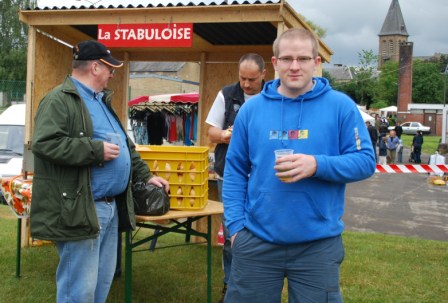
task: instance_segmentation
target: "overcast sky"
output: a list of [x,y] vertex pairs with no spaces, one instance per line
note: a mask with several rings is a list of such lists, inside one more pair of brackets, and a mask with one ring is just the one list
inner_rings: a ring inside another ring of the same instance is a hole
[[[314,23],[327,30],[327,35],[322,39],[334,52],[331,60],[331,64],[339,63],[349,65],[358,65],[358,53],[364,50],[373,50],[375,54],[378,54],[379,33],[382,27],[392,0],[286,0],[295,10]],[[430,56],[437,52],[442,53],[448,53],[448,0],[398,0],[409,36],[408,41],[414,42],[413,56]]]
[[[296,11],[314,23],[327,30],[327,35],[322,39],[334,52],[330,64],[358,65],[358,52],[373,50],[376,55],[378,50],[379,33],[383,24],[392,0],[286,0]],[[448,0],[399,0],[400,6],[409,36],[409,41],[414,43],[413,56],[430,56],[437,52],[442,53],[448,53]],[[94,3],[98,5],[134,3],[132,4],[146,3],[147,0],[45,0],[38,0],[38,4],[43,6],[80,5],[88,5]],[[152,0],[153,3],[204,2],[204,3],[213,2],[220,3],[225,0]]]

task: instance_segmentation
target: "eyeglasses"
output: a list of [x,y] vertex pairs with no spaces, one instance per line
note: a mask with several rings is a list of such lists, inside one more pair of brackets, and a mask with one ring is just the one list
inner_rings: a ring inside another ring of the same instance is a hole
[[106,66],[104,67],[108,68],[110,75],[114,75],[115,71],[115,69],[114,69],[109,66],[98,60],[96,62],[100,64],[101,65]]
[[312,57],[308,57],[304,56],[306,57],[299,57],[295,58],[291,57],[280,57],[276,59],[281,63],[285,65],[290,65],[295,61],[297,61],[298,64],[302,66],[310,62],[310,61],[314,59]]

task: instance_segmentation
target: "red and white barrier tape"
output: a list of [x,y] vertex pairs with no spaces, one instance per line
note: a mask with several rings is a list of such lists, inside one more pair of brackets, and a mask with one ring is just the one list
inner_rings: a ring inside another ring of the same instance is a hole
[[375,173],[412,173],[416,174],[421,173],[434,173],[439,174],[448,173],[448,165],[438,165],[416,164],[399,164],[381,165],[377,164]]

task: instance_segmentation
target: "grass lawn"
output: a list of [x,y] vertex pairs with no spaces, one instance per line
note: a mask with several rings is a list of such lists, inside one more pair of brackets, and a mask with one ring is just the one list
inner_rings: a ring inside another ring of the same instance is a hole
[[[448,301],[448,242],[443,242],[356,232],[345,232],[343,236],[346,256],[341,269],[341,287],[345,302],[352,303],[370,302],[374,303],[429,302],[439,303]],[[133,302],[170,303],[206,303],[206,247],[201,245],[192,245],[146,252],[135,253],[133,257]],[[0,268],[0,303],[20,302],[41,303],[55,302],[55,272],[58,260],[56,250],[53,244],[22,249],[21,278],[15,278],[17,220],[7,206],[0,205],[0,247],[1,251]],[[217,246],[213,251],[213,302],[218,301],[222,284],[221,249]],[[124,276],[114,282],[107,303],[124,302]],[[159,245],[183,241],[182,235],[170,235],[159,239]],[[281,299],[283,303],[287,302],[286,292]]]
[[[440,136],[436,136],[424,135],[423,138],[424,142],[422,146],[422,152],[430,155],[434,154],[437,149],[441,138]],[[412,144],[413,135],[407,135],[403,134],[401,137],[404,146],[410,148]]]

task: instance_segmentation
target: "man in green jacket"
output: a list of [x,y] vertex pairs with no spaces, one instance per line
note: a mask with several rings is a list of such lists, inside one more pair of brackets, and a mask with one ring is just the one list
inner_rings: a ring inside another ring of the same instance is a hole
[[123,63],[113,58],[107,48],[99,42],[92,40],[79,43],[73,49],[72,75],[46,95],[40,103],[36,114],[32,146],[34,157],[33,197],[30,220],[32,236],[39,239],[56,241],[60,261],[56,272],[57,292],[57,302],[105,302],[113,279],[117,257],[118,230],[135,229],[135,220],[131,188],[134,182],[141,180],[169,189],[168,182],[162,178],[152,176],[147,165],[140,157],[133,143],[128,137],[111,105],[112,92],[106,89],[108,80],[113,77],[114,69],[121,67]]

